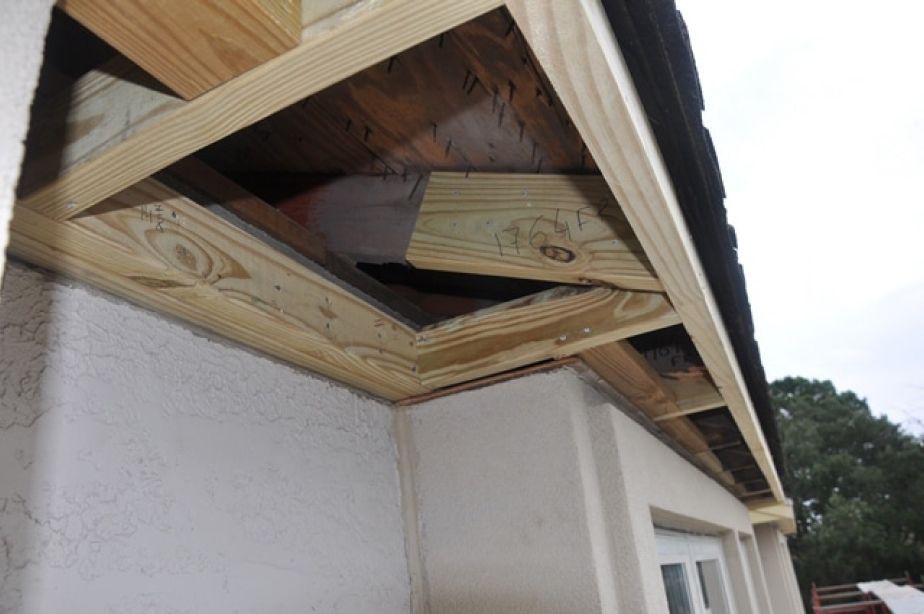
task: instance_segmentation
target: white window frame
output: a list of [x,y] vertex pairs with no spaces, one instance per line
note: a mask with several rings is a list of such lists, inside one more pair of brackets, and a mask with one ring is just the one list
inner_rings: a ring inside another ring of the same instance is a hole
[[727,610],[732,614],[736,614],[735,603],[725,561],[721,538],[715,536],[699,535],[661,529],[655,531],[659,566],[665,565],[681,564],[687,581],[694,614],[713,614],[713,610],[706,608],[697,567],[698,562],[716,560],[721,578]]

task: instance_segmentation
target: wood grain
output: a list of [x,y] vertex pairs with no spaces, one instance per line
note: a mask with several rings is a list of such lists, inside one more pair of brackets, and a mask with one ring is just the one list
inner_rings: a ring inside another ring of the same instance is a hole
[[373,66],[257,124],[204,152],[210,164],[228,173],[284,171],[313,174],[411,174],[435,170],[460,170],[506,172],[592,172],[596,169],[577,132],[508,14],[500,9],[481,16]]
[[686,377],[675,379],[666,377],[661,379],[664,385],[676,399],[677,412],[670,415],[659,416],[657,420],[663,420],[678,416],[690,415],[726,406],[725,401],[711,380],[706,375],[695,377]]
[[[679,410],[674,394],[664,385],[665,381],[652,367],[647,360],[626,341],[620,341],[595,347],[580,353],[579,357],[616,391],[655,422],[665,417],[677,414]],[[726,485],[738,492],[733,475],[724,468],[720,460],[711,452],[706,437],[688,418],[680,417],[665,423],[659,423],[659,427],[692,455],[703,468]]]
[[[66,219],[134,184],[195,151],[405,49],[500,5],[500,0],[383,0],[365,5],[363,10],[356,10],[330,28],[306,38],[295,48],[165,113],[128,137],[111,139],[114,145],[99,149],[91,147],[92,154],[75,158],[61,169],[53,181],[21,200],[22,205],[56,219]],[[131,114],[131,103],[117,96],[92,101],[120,118]],[[133,131],[133,120],[129,116],[123,130]]]
[[619,393],[648,416],[653,419],[676,412],[678,408],[671,392],[662,385],[662,379],[643,356],[636,351],[627,341],[619,341],[595,347],[580,353],[580,358]]
[[125,58],[117,56],[87,73],[46,100],[38,102],[33,114],[41,121],[33,121],[30,127],[22,172],[18,190],[21,195],[26,195],[56,179],[59,173],[131,138],[140,131],[157,123],[164,117],[182,107],[184,103],[181,99],[161,90],[155,80]]
[[641,248],[605,181],[601,177],[589,176],[464,173],[433,173],[430,177],[407,253],[407,260],[417,268],[583,284],[598,283],[634,290],[657,291],[661,289]]
[[157,177],[197,202],[204,200],[213,203],[230,212],[237,218],[253,228],[259,230],[298,254],[310,260],[342,282],[344,288],[363,298],[368,298],[393,313],[418,326],[434,323],[439,318],[424,311],[407,299],[357,268],[354,262],[343,256],[328,250],[324,239],[194,157],[190,157],[172,165]]
[[415,376],[416,351],[413,331],[338,287],[197,205],[150,179],[104,202],[90,214],[64,223],[55,221],[18,206],[11,228],[11,252],[29,261],[91,283],[131,301],[190,322],[264,352],[393,401],[426,391]]
[[680,320],[661,294],[623,291],[605,288],[577,288],[561,287],[463,316],[424,329],[417,335],[420,379],[427,387],[441,387],[477,378],[547,359],[568,356],[596,346],[675,324]]
[[189,100],[296,46],[300,39],[302,18],[300,2],[296,0],[224,0],[220,3],[200,0],[59,0],[58,5],[70,15],[185,99]]
[[507,6],[560,97],[632,227],[726,402],[741,432],[778,501],[784,498],[782,487],[715,300],[698,257],[642,105],[600,3],[595,0],[507,0]]

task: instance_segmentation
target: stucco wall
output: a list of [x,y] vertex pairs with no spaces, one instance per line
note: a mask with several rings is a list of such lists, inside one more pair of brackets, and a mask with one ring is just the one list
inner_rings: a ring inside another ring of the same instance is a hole
[[[410,458],[408,465],[418,506],[410,528],[418,533],[420,558],[418,611],[438,613],[513,612],[664,612],[667,608],[656,555],[654,524],[721,534],[732,547],[739,548],[739,537],[752,532],[746,508],[728,492],[665,445],[569,369],[521,379],[436,400],[403,411],[409,435],[400,448]],[[738,555],[738,576],[749,573]],[[741,603],[751,602],[745,586]]]
[[135,613],[408,612],[409,592],[391,411],[378,402],[231,345],[212,341],[174,322],[79,286],[57,282],[23,265],[11,264],[4,283],[0,326],[0,613]]
[[769,601],[774,614],[799,614],[804,611],[791,557],[785,537],[775,525],[767,524],[755,527],[756,542],[765,576]]
[[44,40],[54,0],[4,0],[2,4],[3,13],[0,22],[0,124],[0,282],[4,271],[5,252],[8,236],[8,225],[14,201],[14,191],[19,177],[20,165],[24,151],[23,143],[28,129],[30,104],[37,83],[43,55]]

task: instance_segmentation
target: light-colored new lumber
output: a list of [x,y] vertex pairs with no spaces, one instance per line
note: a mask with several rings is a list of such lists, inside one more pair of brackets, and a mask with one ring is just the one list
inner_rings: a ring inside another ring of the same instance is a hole
[[766,523],[773,523],[777,524],[784,534],[789,535],[795,534],[797,529],[792,501],[788,500],[781,502],[771,499],[755,500],[748,504],[750,521],[754,525]]
[[672,393],[663,386],[660,376],[642,355],[634,349],[628,341],[619,341],[595,347],[581,353],[580,358],[617,391],[639,409],[651,418],[655,420],[664,415],[669,415],[678,411],[677,405]]
[[[598,346],[580,353],[579,357],[600,377],[622,396],[656,422],[666,416],[675,416],[679,412],[677,403],[671,391],[664,385],[665,381],[639,352],[627,341],[623,340]],[[671,438],[693,455],[704,469],[735,491],[739,490],[731,473],[725,470],[721,462],[712,452],[702,432],[688,418],[681,418],[659,425]]]
[[670,390],[676,401],[677,408],[675,412],[658,416],[655,421],[667,420],[682,416],[686,416],[726,406],[725,400],[706,375],[696,377],[686,377],[678,379],[662,378],[662,383],[666,389]]
[[[73,140],[61,144],[66,162],[52,181],[22,199],[21,205],[58,220],[69,218],[206,146],[361,70],[502,4],[501,0],[379,0],[350,11],[332,27],[309,35],[295,48],[172,109],[158,112],[156,120],[148,120],[143,128],[135,131],[131,104],[116,96],[93,100],[93,104],[127,120],[119,133],[106,132],[103,139],[111,145],[103,147],[84,147],[90,154],[83,156],[67,155],[67,149],[77,146]],[[102,138],[91,129],[67,132],[95,144]]]
[[410,329],[206,210],[153,180],[147,180],[102,203],[93,213],[67,222],[54,221],[26,208],[17,207],[11,229],[11,253],[31,262],[93,284],[136,303],[182,319],[259,350],[391,400],[425,392],[414,374],[416,355],[414,334]]
[[599,0],[507,0],[506,4],[561,99],[633,229],[727,404],[742,434],[778,501],[783,499],[783,490],[726,330],[681,211],[671,181],[631,77]]
[[185,99],[192,99],[220,84],[243,73],[296,46],[300,39],[302,27],[302,12],[299,0],[224,0],[217,2],[206,0],[59,0],[58,5],[70,15]]
[[633,290],[660,291],[661,286],[603,177],[564,175],[436,172],[431,174],[423,199],[406,257],[416,268],[424,269],[544,280],[576,284],[598,283]]
[[424,385],[433,388],[446,386],[511,369],[542,360],[567,356],[603,344],[676,324],[679,319],[668,301],[661,294],[626,291],[604,288],[579,288],[561,287],[450,320],[424,329],[418,333],[419,376]]

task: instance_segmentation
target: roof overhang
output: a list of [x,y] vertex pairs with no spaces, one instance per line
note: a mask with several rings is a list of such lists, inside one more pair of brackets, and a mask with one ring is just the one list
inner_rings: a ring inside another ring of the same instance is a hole
[[[725,406],[767,487],[764,493],[739,492],[746,501],[757,495],[784,506],[784,492],[736,355],[647,116],[604,10],[599,0],[413,0],[386,0],[352,5],[320,25],[307,23],[296,46],[186,101],[152,89],[116,71],[88,75],[72,89],[80,94],[66,102],[67,123],[53,175],[20,198],[13,223],[11,250],[20,257],[96,285],[138,303],[191,322],[265,352],[388,399],[402,400],[545,361],[577,355],[688,450],[721,482],[737,483],[689,417]],[[509,11],[597,165],[601,177],[452,173],[431,175],[407,258],[420,266],[572,284],[422,328],[413,327],[332,270],[345,265],[319,248],[317,240],[277,211],[209,170],[171,166],[201,149],[418,44],[500,6]],[[535,257],[509,264],[496,232],[499,254],[478,252],[478,241],[445,243],[425,232],[431,216],[451,214],[455,198],[497,215],[516,206],[554,209],[556,216],[538,243],[536,226],[524,230]],[[707,370],[699,382],[671,382],[659,376],[628,339],[681,323]],[[584,244],[561,249],[550,243],[560,233],[559,210],[576,215],[591,208],[602,221],[601,199],[614,198],[620,212],[612,214],[607,244],[640,246],[619,252],[617,267]],[[179,192],[171,181],[179,177],[224,208],[221,215]],[[104,121],[110,117],[128,117],[127,123]]]

